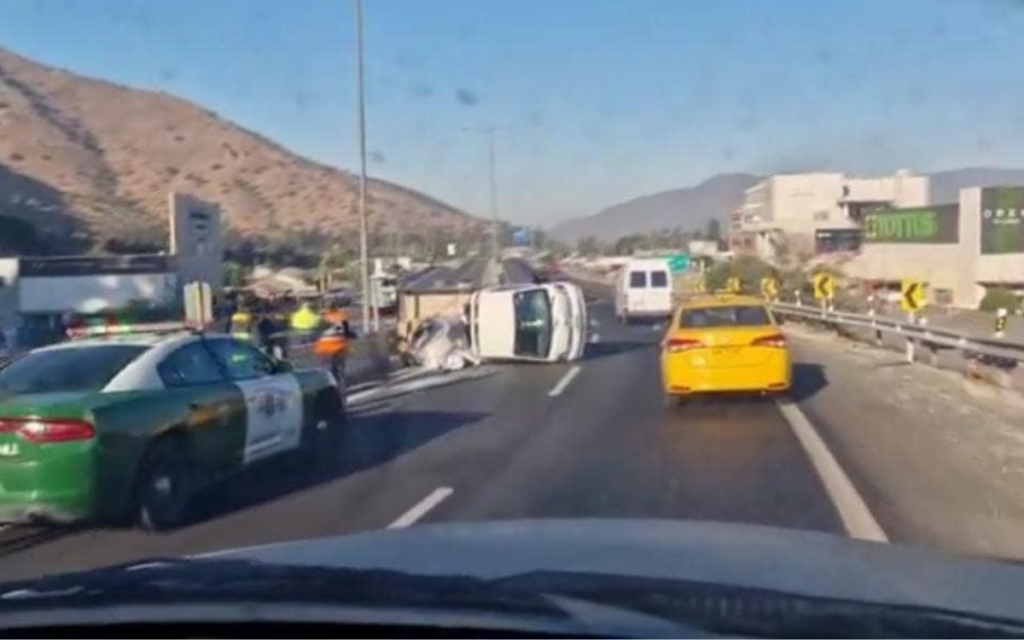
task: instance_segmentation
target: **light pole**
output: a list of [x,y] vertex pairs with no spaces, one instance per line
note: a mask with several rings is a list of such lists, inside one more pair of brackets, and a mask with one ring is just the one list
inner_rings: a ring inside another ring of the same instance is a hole
[[489,184],[490,191],[491,235],[491,248],[493,256],[498,260],[500,251],[499,232],[498,203],[496,169],[496,133],[500,128],[493,126],[479,128],[463,127],[462,131],[472,131],[485,134],[488,140]]
[[362,327],[365,332],[371,325],[370,278],[368,248],[368,214],[366,209],[367,193],[367,170],[365,106],[363,57],[363,27],[362,0],[353,0],[355,13],[356,29],[357,104],[357,120],[360,162],[358,210],[360,229],[360,254],[362,289]]

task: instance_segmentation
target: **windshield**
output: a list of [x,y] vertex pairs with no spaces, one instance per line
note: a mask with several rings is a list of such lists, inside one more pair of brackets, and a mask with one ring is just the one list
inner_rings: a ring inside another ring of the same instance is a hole
[[[1024,54],[1023,0],[0,0],[0,583],[157,558],[170,559],[335,536],[422,535],[404,554],[366,552],[364,565],[434,558],[430,525],[468,533],[503,522],[523,538],[488,537],[494,547],[436,559],[435,570],[500,581],[526,564],[543,580],[548,563],[576,561],[594,575],[671,572],[683,565],[737,562],[734,577],[748,589],[846,600],[880,592],[858,574],[889,575],[849,557],[866,541],[914,553],[892,562],[912,595],[976,586],[966,571],[917,584],[951,556],[986,559],[1013,576],[1024,569]],[[1024,600],[1009,578],[1001,598],[957,595],[965,609]],[[5,607],[27,602],[0,589],[0,637]]]
[[542,358],[547,356],[551,346],[552,322],[550,297],[544,289],[535,289],[530,291],[514,294],[513,301],[515,322],[514,351],[515,355]]
[[93,392],[102,390],[114,376],[145,351],[146,347],[126,345],[105,345],[77,348],[48,350],[22,356],[0,369],[0,395],[60,392]]

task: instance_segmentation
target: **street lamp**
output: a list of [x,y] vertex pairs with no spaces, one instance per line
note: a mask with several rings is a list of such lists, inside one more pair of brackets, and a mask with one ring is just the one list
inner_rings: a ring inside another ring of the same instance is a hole
[[[366,209],[367,193],[367,162],[363,54],[363,25],[362,0],[353,0],[356,26],[357,108],[357,119],[360,163],[358,207],[360,235],[360,254],[362,289],[362,325],[365,332],[371,325],[370,278],[368,248],[368,214]],[[377,325],[374,330],[380,329]]]
[[498,203],[496,171],[496,133],[500,128],[493,126],[479,128],[463,127],[461,131],[470,131],[486,134],[488,142],[490,199],[490,205],[492,222],[491,237],[491,248],[493,256],[498,260],[500,251],[499,234]]

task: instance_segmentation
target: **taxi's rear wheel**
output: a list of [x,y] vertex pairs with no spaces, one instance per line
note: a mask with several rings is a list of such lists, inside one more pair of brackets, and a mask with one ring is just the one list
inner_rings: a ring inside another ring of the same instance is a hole
[[156,441],[145,455],[141,464],[136,484],[137,521],[142,529],[149,531],[160,531],[170,529],[181,524],[187,515],[192,490],[189,466],[184,444],[174,437],[167,437]]

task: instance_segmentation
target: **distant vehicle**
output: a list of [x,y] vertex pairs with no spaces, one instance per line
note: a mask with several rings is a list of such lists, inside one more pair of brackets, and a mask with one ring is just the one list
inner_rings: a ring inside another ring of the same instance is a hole
[[381,312],[392,312],[397,309],[398,299],[398,281],[396,277],[388,275],[376,275],[371,277],[371,303],[375,305]]
[[587,341],[588,324],[586,307],[582,291],[577,285],[567,282],[558,283],[505,285],[483,289],[471,295],[468,316],[471,349],[481,359],[538,361],[543,362],[572,361],[582,359]]
[[627,324],[634,319],[646,318],[663,319],[671,315],[673,306],[671,274],[668,261],[663,259],[638,259],[632,260],[622,267],[617,280],[615,296],[615,312],[619,321]]
[[248,342],[225,335],[181,331],[133,333],[126,327],[81,328],[82,339],[33,350],[0,369],[0,522],[106,520],[134,520],[150,531],[174,527],[186,518],[190,496],[197,490],[264,458],[295,451],[311,457],[327,450],[344,417],[344,406],[335,378],[321,369],[295,371],[286,363],[274,360]]
[[790,389],[792,379],[791,361],[785,338],[771,313],[758,298],[733,295],[713,295],[693,298],[682,304],[675,313],[662,344],[661,365],[665,397],[670,402],[695,393],[740,392],[782,393]]
[[323,297],[323,302],[334,304],[338,306],[345,307],[351,306],[354,304],[355,298],[353,291],[347,288],[342,287],[340,288],[332,289],[325,293]]

